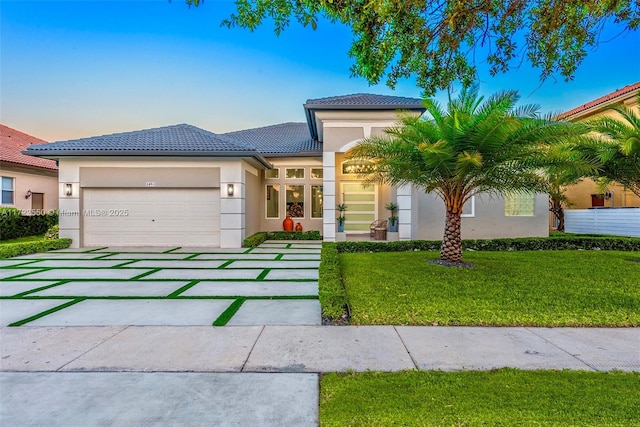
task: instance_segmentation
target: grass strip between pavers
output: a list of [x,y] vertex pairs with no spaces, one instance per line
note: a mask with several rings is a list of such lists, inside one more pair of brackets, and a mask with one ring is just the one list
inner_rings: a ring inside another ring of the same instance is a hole
[[92,249],[90,250],[82,251],[79,253],[92,253],[104,250],[104,249],[108,249],[108,247],[100,247],[98,248]]
[[133,277],[128,280],[137,280],[141,278],[145,277],[162,270],[162,268],[155,268],[149,271]]
[[10,298],[17,299],[18,299],[27,295],[31,293],[37,292],[58,286],[68,283],[72,281],[71,279],[66,279],[57,282],[53,284],[36,288],[11,296]]
[[260,281],[264,280],[264,278],[268,275],[271,270],[270,268],[265,268],[258,276],[255,280]]
[[167,296],[167,298],[174,298],[178,296],[180,294],[189,289],[201,281],[199,280],[193,280],[188,283],[180,288],[176,290]]
[[196,253],[189,255],[182,259],[182,261],[189,260],[191,260],[195,258],[200,255],[202,255],[199,253]]
[[19,321],[10,324],[7,326],[12,327],[21,326],[25,324],[38,319],[52,313],[56,312],[73,305],[85,300],[84,298],[78,298],[63,304],[44,311],[35,315]]
[[273,259],[277,261],[280,260],[281,260],[284,255],[284,254],[281,253],[277,255],[275,255],[277,256]]
[[123,262],[113,266],[109,268],[114,269],[116,269],[127,266],[133,263],[135,263],[140,261],[142,260],[135,259],[133,260],[123,260]]
[[166,254],[168,254],[174,252],[172,251],[176,251],[182,249],[182,247],[176,247],[171,249],[170,249],[163,252],[161,253]]
[[51,270],[51,268],[45,267],[39,267],[37,268],[33,268],[33,271],[28,272],[12,276],[2,279],[3,280],[13,280],[24,277],[29,275]]
[[235,261],[237,260],[233,259],[232,260],[228,260],[224,262],[224,263],[217,267],[217,269],[223,269],[230,265]]
[[[30,265],[44,260],[40,259],[35,259],[31,260],[25,259],[22,263],[18,264],[11,265],[5,266],[0,267],[0,269],[5,269],[9,270],[11,269],[27,267],[30,268],[37,268],[35,267],[31,267]],[[36,267],[39,268],[41,267]]]
[[238,298],[234,300],[224,312],[213,322],[212,326],[225,326],[228,322],[236,313],[247,299],[242,297],[243,298]]

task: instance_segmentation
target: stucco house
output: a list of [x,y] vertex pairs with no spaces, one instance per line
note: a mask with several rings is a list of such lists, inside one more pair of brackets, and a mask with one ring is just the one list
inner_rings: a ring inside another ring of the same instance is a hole
[[[566,195],[571,204],[568,209],[585,209],[593,207],[640,207],[640,198],[619,184],[613,184],[605,195],[592,179],[584,179],[579,183],[567,188]],[[618,113],[606,109],[616,105],[623,105],[640,112],[637,96],[640,91],[640,81],[626,86],[620,89],[563,113],[558,116],[559,119],[572,122],[586,121],[607,116],[619,119]]]
[[20,209],[23,215],[41,214],[58,208],[59,193],[58,188],[58,168],[55,161],[42,158],[38,158],[22,154],[22,151],[32,144],[41,144],[45,141],[6,126],[0,124],[0,158],[1,206]]
[[[355,94],[309,100],[303,105],[307,122],[281,124],[221,134],[217,134],[186,124],[30,146],[25,154],[59,160],[60,235],[72,238],[74,246],[161,245],[239,247],[245,237],[262,230],[281,230],[283,220],[288,213],[306,230],[320,230],[326,242],[345,237],[337,232],[335,204],[347,204],[345,232],[349,236],[368,235],[370,224],[377,219],[385,219],[391,214],[383,207],[391,201],[399,204],[399,233],[388,237],[402,239],[442,239],[445,214],[442,202],[436,197],[411,187],[363,186],[357,173],[367,166],[344,158],[348,151],[366,137],[377,134],[396,123],[398,109],[421,115],[424,111],[421,99],[367,94]],[[501,197],[479,196],[467,205],[462,225],[462,238],[548,236],[547,196],[540,195]]]

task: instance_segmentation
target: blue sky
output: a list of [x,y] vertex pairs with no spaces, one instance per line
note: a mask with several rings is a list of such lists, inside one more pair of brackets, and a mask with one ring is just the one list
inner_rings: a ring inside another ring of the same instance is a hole
[[[0,122],[48,141],[61,140],[183,123],[189,123],[218,133],[291,121],[305,121],[302,104],[310,98],[365,92],[420,97],[421,92],[410,79],[400,82],[394,92],[383,84],[371,86],[363,79],[350,77],[351,59],[347,54],[352,37],[348,28],[321,21],[317,31],[294,24],[278,38],[268,24],[255,31],[222,28],[218,25],[233,9],[232,1],[208,0],[199,8],[188,8],[182,0],[108,1],[20,1],[0,0]],[[565,111],[629,84],[640,81],[640,32],[634,32],[602,44],[589,55],[571,83],[559,77],[540,84],[537,71],[524,64],[517,70],[492,78],[479,60],[481,91],[487,94],[503,89],[519,89],[522,103],[539,103],[545,112]],[[609,39],[620,31],[610,27],[602,39]],[[444,101],[446,96],[441,93],[436,96]]]

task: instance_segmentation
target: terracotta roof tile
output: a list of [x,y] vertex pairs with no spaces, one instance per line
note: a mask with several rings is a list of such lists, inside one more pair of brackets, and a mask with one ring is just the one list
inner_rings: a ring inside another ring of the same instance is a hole
[[45,141],[0,124],[0,161],[49,169],[53,170],[57,170],[56,161],[34,157],[22,154],[21,151],[26,150],[29,145],[47,143]]
[[624,87],[590,102],[558,115],[558,119],[563,119],[597,106],[602,104],[626,94],[640,89],[640,82],[636,82],[638,83],[631,84]]

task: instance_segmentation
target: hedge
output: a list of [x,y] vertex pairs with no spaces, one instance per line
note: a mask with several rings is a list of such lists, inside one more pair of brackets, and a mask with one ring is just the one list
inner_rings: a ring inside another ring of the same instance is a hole
[[0,240],[6,240],[23,237],[42,235],[51,227],[58,224],[58,214],[56,210],[49,213],[41,215],[35,215],[27,216],[21,215],[20,210],[13,208],[0,208]]
[[46,252],[51,250],[64,249],[68,248],[71,244],[71,239],[65,238],[64,239],[46,240],[41,240],[25,242],[0,244],[0,259],[23,255],[28,255],[33,253]]
[[336,248],[336,243],[330,243],[326,242],[322,244],[321,256],[321,260],[319,268],[319,300],[321,304],[323,317],[331,321],[344,321],[348,311],[348,307],[346,291],[343,285],[339,260],[338,252]]
[[322,238],[319,231],[313,229],[312,231],[300,232],[277,231],[259,232],[247,237],[243,242],[242,247],[257,247],[265,241],[268,240],[321,240]]
[[[541,238],[486,239],[480,240],[462,240],[463,250],[490,251],[513,251],[536,250],[606,250],[629,251],[640,251],[640,239],[623,237],[583,237],[575,235],[569,235],[561,237]],[[412,240],[408,241],[382,242],[369,241],[359,242],[337,242],[337,252],[342,253],[375,252],[435,251],[440,249],[441,241]]]

